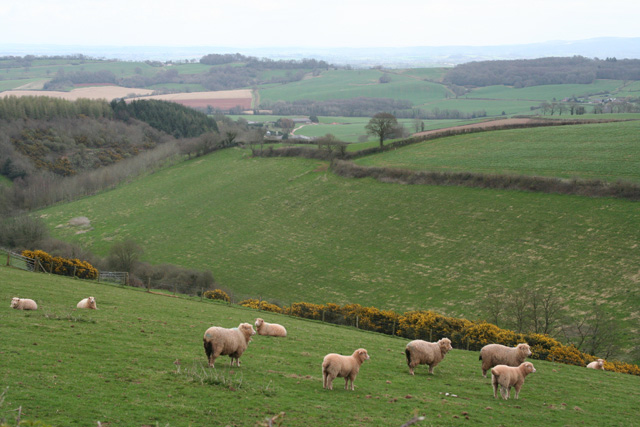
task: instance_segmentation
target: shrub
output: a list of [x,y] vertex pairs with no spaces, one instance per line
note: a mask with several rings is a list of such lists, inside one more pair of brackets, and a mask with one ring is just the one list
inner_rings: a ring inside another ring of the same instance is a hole
[[43,251],[39,250],[32,251],[28,250],[23,250],[22,255],[28,258],[35,259],[37,258],[44,269],[48,272],[55,274],[93,280],[97,279],[99,274],[98,270],[89,263],[78,259],[68,259],[60,257],[53,257],[49,254]]
[[276,305],[265,301],[261,301],[257,299],[248,299],[240,302],[239,304],[242,306],[260,310],[278,313],[283,313],[283,309]]
[[221,300],[226,302],[230,302],[230,299],[227,293],[219,289],[214,289],[216,290],[209,290],[204,292],[203,295],[205,298],[212,299]]

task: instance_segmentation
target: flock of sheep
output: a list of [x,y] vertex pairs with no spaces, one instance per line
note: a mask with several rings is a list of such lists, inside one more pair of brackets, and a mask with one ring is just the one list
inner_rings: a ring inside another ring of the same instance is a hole
[[[37,310],[38,307],[36,302],[32,299],[13,297],[10,307],[15,309],[22,310]],[[97,309],[96,303],[94,297],[90,296],[81,300],[81,301],[77,303],[76,307],[79,308],[93,309]]]
[[[498,344],[490,344],[483,347],[480,352],[482,374],[484,378],[490,369],[494,398],[497,398],[498,388],[502,398],[508,400],[511,388],[515,388],[515,396],[517,400],[527,375],[537,371],[531,362],[525,362],[526,358],[532,354],[528,344],[522,343],[513,348]],[[231,366],[240,364],[239,358],[243,354],[256,331],[250,323],[242,323],[236,328],[210,327],[204,334],[203,341],[206,355],[210,367],[214,367],[215,359],[221,355],[228,355],[231,359]],[[327,354],[324,358],[322,364],[323,388],[332,390],[334,378],[340,377],[345,379],[345,390],[354,390],[354,381],[363,363],[371,358],[365,348],[358,348],[350,357],[334,353]],[[419,365],[428,365],[430,374],[452,348],[450,339],[443,338],[434,343],[421,340],[413,340],[406,345],[405,352],[410,375],[414,375],[414,368]],[[268,323],[259,317],[255,322],[258,335],[286,337],[286,330],[282,325]],[[604,370],[603,360],[599,359],[586,367]]]
[[[479,358],[482,362],[481,369],[484,378],[490,370],[494,397],[497,398],[498,387],[503,400],[509,398],[511,388],[515,388],[515,398],[517,398],[527,375],[536,371],[532,363],[524,361],[532,354],[528,344],[522,343],[513,348],[497,344],[488,344],[481,349]],[[269,323],[258,317],[255,322],[255,331],[250,323],[242,323],[236,328],[210,327],[204,332],[203,343],[209,366],[213,368],[217,357],[227,354],[231,359],[231,366],[240,366],[240,359],[257,330],[258,335],[278,337],[287,337],[286,329],[282,325]],[[333,390],[333,380],[338,377],[345,378],[345,389],[354,390],[354,381],[363,362],[371,358],[365,348],[358,348],[352,355],[347,356],[331,353],[324,357],[322,364],[323,388]],[[414,369],[419,365],[428,365],[430,374],[452,348],[450,339],[443,338],[434,343],[421,340],[413,340],[406,345],[405,352],[410,375],[414,375]],[[39,307],[33,299],[12,298],[11,308],[22,310],[35,310]],[[76,308],[97,309],[95,298],[91,296],[79,301]],[[604,370],[604,361],[600,359],[588,364],[587,368]]]

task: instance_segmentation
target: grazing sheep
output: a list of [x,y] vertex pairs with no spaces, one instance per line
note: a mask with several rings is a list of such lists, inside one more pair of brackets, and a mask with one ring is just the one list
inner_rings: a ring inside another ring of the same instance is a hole
[[507,400],[509,397],[511,387],[515,387],[515,399],[518,399],[519,392],[527,375],[536,371],[532,363],[528,362],[524,362],[517,367],[513,367],[505,365],[497,365],[491,369],[492,377],[492,384],[494,392],[494,398],[497,398],[497,393],[498,385],[500,385],[500,393],[503,399]]
[[12,300],[10,307],[15,309],[22,310],[37,310],[37,305],[35,301],[31,299],[29,299],[14,297]]
[[604,360],[602,359],[597,359],[597,360],[590,363],[586,366],[588,368],[600,370],[605,370],[604,367]]
[[97,309],[96,303],[94,297],[91,296],[82,300],[77,304],[77,308],[96,309]]
[[264,322],[263,318],[257,318],[255,322],[256,331],[258,335],[272,336],[277,337],[286,337],[287,333],[285,328],[281,325]]
[[532,354],[529,345],[525,343],[521,343],[514,348],[509,347],[498,344],[490,344],[483,347],[480,352],[479,360],[482,360],[482,374],[485,378],[488,370],[497,365],[502,364],[509,366],[516,367],[525,361],[526,358]]
[[336,377],[345,377],[345,389],[348,390],[349,380],[351,383],[350,390],[354,390],[353,383],[359,371],[361,364],[366,360],[370,359],[366,349],[360,348],[355,351],[351,356],[345,356],[333,353],[328,354],[324,357],[322,365],[323,383],[323,388],[333,390],[332,383]]
[[452,348],[450,339],[446,338],[442,338],[438,342],[434,343],[421,340],[414,340],[407,344],[405,352],[411,376],[414,375],[414,369],[417,365],[422,364],[429,365],[429,373],[432,374],[435,367],[442,361],[445,356]]
[[241,323],[238,327],[229,329],[220,327],[211,327],[207,329],[204,335],[203,340],[205,352],[208,359],[209,367],[214,367],[215,359],[221,355],[228,355],[231,359],[231,366],[235,365],[240,366],[239,358],[247,348],[252,336],[256,333],[253,328],[249,323]]

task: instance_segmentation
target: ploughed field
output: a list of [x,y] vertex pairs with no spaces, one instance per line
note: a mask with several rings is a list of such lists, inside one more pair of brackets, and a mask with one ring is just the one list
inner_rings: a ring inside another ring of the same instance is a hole
[[[483,425],[629,425],[635,423],[640,386],[640,377],[532,360],[538,372],[528,375],[518,400],[494,400],[490,380],[481,377],[478,353],[453,349],[435,369],[434,375],[427,374],[427,366],[417,366],[415,378],[409,375],[403,350],[408,340],[207,301],[168,297],[134,289],[0,267],[0,301],[7,301],[0,311],[1,346],[0,387],[4,394],[0,414],[11,425],[21,407],[21,420],[37,420],[55,426],[120,425],[254,425],[283,412],[280,419],[288,426],[325,425],[400,425],[418,414],[427,418],[420,425],[464,425],[470,422]],[[242,367],[228,368],[228,357],[218,359],[215,370],[207,368],[201,337],[209,326],[235,327],[242,322],[253,323],[256,317],[287,326],[287,338],[255,337],[241,358]],[[360,346],[367,349],[372,359],[364,363],[355,382],[356,391],[344,391],[342,378],[335,381],[333,391],[323,390],[320,366],[324,355],[332,351],[347,355]],[[40,308],[33,312],[9,309],[9,302],[13,296],[35,298]],[[99,310],[76,310],[78,300],[94,295]]]

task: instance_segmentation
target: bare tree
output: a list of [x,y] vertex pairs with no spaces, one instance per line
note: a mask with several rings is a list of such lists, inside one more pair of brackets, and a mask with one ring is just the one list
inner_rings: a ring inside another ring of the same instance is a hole
[[119,271],[132,272],[139,261],[140,258],[143,253],[143,249],[134,241],[130,239],[114,243],[109,252],[109,267]]
[[383,146],[383,141],[395,132],[398,124],[396,117],[390,113],[382,112],[374,115],[373,117],[365,127],[367,133],[378,137],[381,149]]

